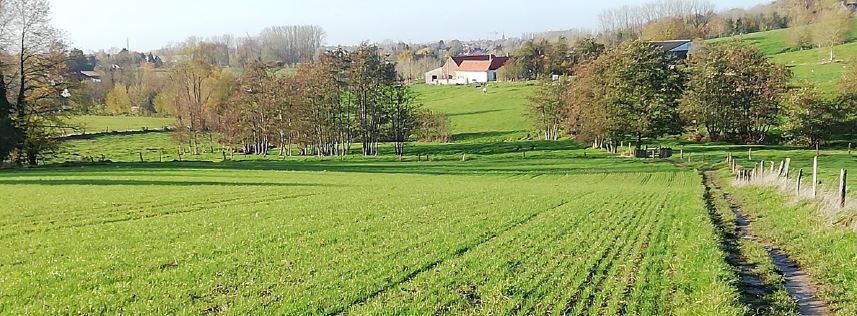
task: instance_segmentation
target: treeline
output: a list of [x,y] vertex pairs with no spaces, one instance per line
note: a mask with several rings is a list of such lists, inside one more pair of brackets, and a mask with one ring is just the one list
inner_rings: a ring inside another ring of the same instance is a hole
[[790,26],[790,14],[799,14],[799,11],[790,9],[800,2],[829,1],[827,0],[788,0],[762,5],[749,9],[734,9],[717,13],[714,3],[708,0],[658,0],[640,5],[628,5],[606,10],[599,15],[602,31],[602,41],[614,45],[630,40],[709,39],[779,29]]
[[831,47],[842,43],[848,39],[852,13],[843,0],[782,0],[748,9],[734,9],[723,12],[716,12],[714,3],[708,0],[659,0],[635,6],[625,6],[607,10],[601,13],[600,17],[602,30],[601,41],[613,45],[632,40],[709,39],[793,27],[793,31],[788,33],[788,41],[794,50],[818,47]]
[[540,91],[530,101],[531,112],[537,127],[547,139],[557,139],[561,131],[581,141],[600,140],[606,142],[634,142],[639,147],[644,138],[654,138],[666,135],[690,135],[694,140],[727,141],[739,143],[767,143],[778,132],[791,141],[804,144],[825,142],[835,135],[853,130],[857,121],[857,99],[852,88],[857,87],[857,70],[853,70],[842,80],[842,94],[828,100],[813,86],[789,87],[790,71],[783,66],[770,63],[755,46],[736,40],[713,44],[698,43],[694,54],[686,61],[677,60],[645,41],[632,41],[607,51],[593,60],[578,66],[572,76],[556,80],[542,80]]
[[498,77],[507,80],[533,80],[541,78],[548,78],[554,75],[570,75],[577,65],[590,61],[604,52],[606,46],[597,42],[596,38],[588,37],[581,38],[571,43],[564,37],[560,37],[554,42],[544,39],[538,39],[525,42],[522,47],[515,52],[505,66],[498,71]]
[[169,45],[155,52],[159,56],[170,62],[188,59],[190,54],[202,55],[207,63],[221,67],[241,68],[247,63],[258,61],[273,65],[295,65],[313,59],[322,52],[322,46],[326,38],[326,33],[321,27],[313,25],[287,25],[264,28],[259,34],[252,36],[241,36],[225,35],[206,38],[191,37],[182,42]]
[[[70,110],[80,114],[138,115],[167,115],[156,101],[170,78],[168,74],[173,66],[184,61],[195,60],[221,68],[242,69],[246,63],[261,62],[274,67],[284,68],[295,67],[298,63],[314,61],[321,50],[325,36],[324,30],[318,26],[302,25],[267,27],[258,36],[238,37],[227,35],[203,39],[192,37],[183,42],[170,45],[153,53],[140,53],[125,49],[109,52],[101,51],[88,56],[77,50],[73,50],[69,63],[69,69],[79,81],[71,91]],[[81,75],[80,71],[94,71],[100,76],[96,81]]]
[[177,118],[176,136],[194,152],[213,147],[214,142],[246,154],[270,155],[274,149],[281,156],[301,155],[338,156],[348,155],[356,141],[362,154],[369,156],[377,155],[382,142],[393,142],[396,155],[403,155],[406,142],[416,138],[427,141],[449,141],[445,117],[423,109],[415,102],[415,96],[396,71],[395,64],[388,62],[377,46],[363,45],[352,51],[340,49],[324,52],[316,62],[302,63],[293,75],[281,74],[278,68],[259,61],[249,63],[239,78],[224,70],[198,59],[177,63],[170,72],[169,86],[156,102]]

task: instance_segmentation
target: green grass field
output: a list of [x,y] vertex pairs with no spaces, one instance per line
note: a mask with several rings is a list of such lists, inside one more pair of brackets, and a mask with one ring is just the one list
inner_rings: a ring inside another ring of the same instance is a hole
[[705,212],[697,173],[667,164],[618,160],[603,153],[586,153],[577,146],[555,144],[533,152],[525,159],[507,148],[482,148],[482,154],[469,161],[268,161],[123,164],[10,171],[0,174],[3,208],[0,232],[0,314],[141,313],[319,314],[438,313],[467,314],[523,313],[738,314],[744,309],[737,301],[733,275],[725,264]]
[[536,89],[535,83],[494,83],[489,86],[487,94],[483,94],[481,86],[440,86],[418,85],[414,86],[414,91],[421,96],[418,101],[431,110],[446,114],[450,121],[450,127],[454,142],[475,142],[517,140],[524,139],[531,130],[531,123],[527,116],[527,98],[534,93]]
[[70,133],[95,133],[117,131],[133,131],[140,130],[144,128],[153,129],[161,129],[172,126],[176,121],[172,118],[142,117],[106,116],[72,116],[68,122],[79,129],[75,131],[70,131]]

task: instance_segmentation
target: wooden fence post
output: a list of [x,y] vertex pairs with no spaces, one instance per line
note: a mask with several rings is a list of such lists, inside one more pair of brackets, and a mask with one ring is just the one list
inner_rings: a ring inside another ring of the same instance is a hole
[[843,208],[846,206],[846,197],[847,175],[847,170],[845,169],[841,169],[840,179],[839,190],[839,197],[840,207]]
[[785,165],[785,161],[781,161],[778,173],[778,177],[782,177]]
[[749,148],[748,151],[748,160],[752,160],[752,148]]
[[144,159],[143,153],[141,152],[139,152],[140,163],[141,162],[145,162]]
[[818,142],[817,141],[815,145],[816,151],[816,156],[820,156],[820,146]]
[[159,151],[159,162],[163,162],[163,152],[160,148]]
[[461,161],[466,161],[466,153],[462,153],[462,156]]
[[796,185],[796,196],[800,198],[801,184],[804,173],[804,170],[801,168],[798,173],[798,175]]
[[224,151],[222,151],[222,159],[224,162],[228,160],[227,159],[226,152]]
[[784,175],[786,179],[789,179],[790,177],[790,168],[791,158],[786,158],[785,162],[785,166]]
[[849,156],[852,156],[852,143],[849,143],[848,146],[848,152]]
[[813,175],[812,179],[813,183],[812,188],[812,197],[815,198],[817,197],[818,176],[818,156],[815,156],[813,160]]
[[684,158],[684,150],[682,149],[680,149],[680,159],[683,160]]

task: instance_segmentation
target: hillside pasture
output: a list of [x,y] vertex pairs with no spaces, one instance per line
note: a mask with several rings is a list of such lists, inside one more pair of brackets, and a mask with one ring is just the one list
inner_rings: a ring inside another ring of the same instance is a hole
[[430,110],[446,114],[450,121],[450,131],[453,136],[453,141],[460,142],[474,142],[519,140],[525,138],[531,129],[531,123],[528,118],[527,105],[528,99],[536,89],[536,85],[532,83],[493,83],[488,86],[488,93],[483,95],[481,86],[470,85],[466,86],[441,86],[419,85],[413,86],[414,91],[420,96],[417,101]]
[[73,134],[88,133],[87,134],[120,131],[137,131],[145,128],[154,130],[172,126],[176,123],[174,118],[149,117],[125,116],[71,116],[69,122],[74,128],[67,133]]

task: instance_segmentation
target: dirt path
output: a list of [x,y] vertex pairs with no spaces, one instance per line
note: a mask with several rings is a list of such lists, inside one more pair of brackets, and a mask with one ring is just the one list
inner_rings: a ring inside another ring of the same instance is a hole
[[[830,311],[824,302],[818,298],[816,285],[810,277],[785,253],[760,240],[752,231],[751,222],[742,210],[740,206],[735,203],[729,193],[722,191],[722,188],[713,180],[714,174],[704,174],[705,185],[708,192],[713,188],[722,193],[722,197],[735,215],[736,219],[735,228],[736,228],[735,237],[761,245],[767,252],[770,261],[783,276],[785,289],[789,295],[797,304],[799,315],[831,315]],[[753,273],[753,267],[743,260],[744,256],[740,253],[740,249],[732,247],[724,247],[729,248],[727,252],[731,264],[739,269],[741,280],[744,286],[743,296],[763,296],[766,292],[765,285],[759,277]]]
[[772,262],[783,276],[785,281],[785,287],[790,296],[797,302],[799,313],[802,315],[830,315],[830,312],[825,303],[818,298],[817,293],[817,287],[810,277],[785,253],[777,249],[766,243],[762,242],[753,234],[750,226],[751,222],[744,213],[739,206],[734,203],[730,194],[724,192],[724,198],[729,204],[737,219],[737,226],[741,231],[745,238],[761,244],[767,252]]

